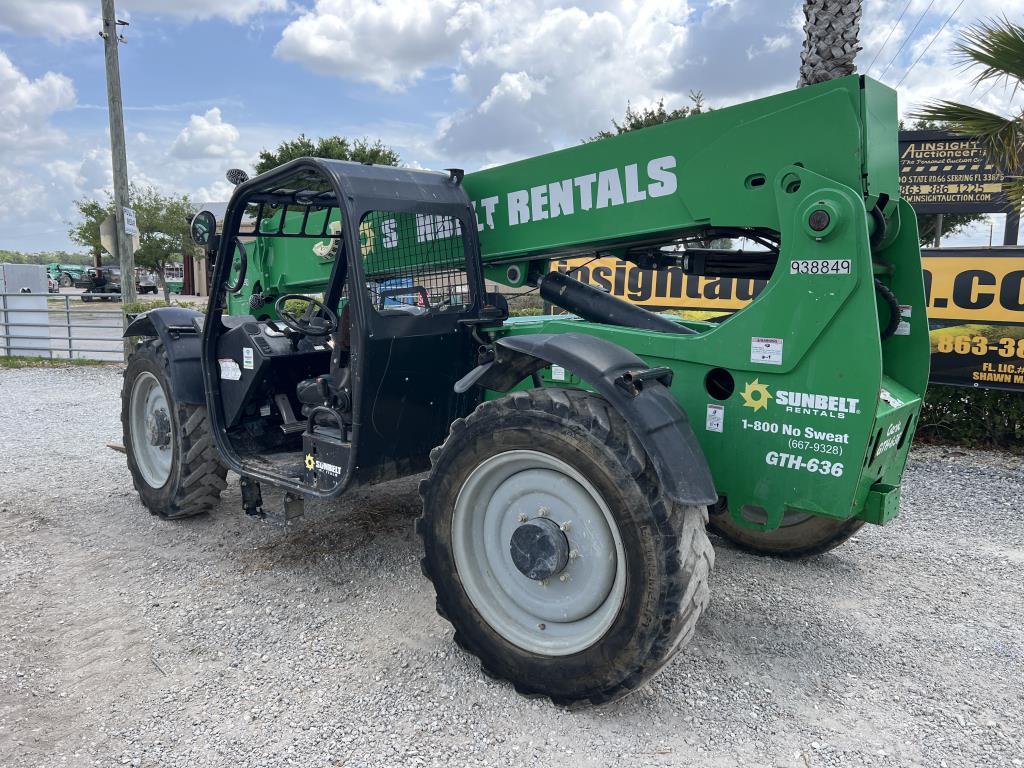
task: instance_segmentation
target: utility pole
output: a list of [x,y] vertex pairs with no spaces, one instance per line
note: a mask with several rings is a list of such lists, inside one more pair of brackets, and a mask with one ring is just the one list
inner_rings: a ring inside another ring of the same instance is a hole
[[[99,34],[104,40],[107,91],[115,207],[114,213],[116,250],[121,272],[121,297],[124,304],[136,301],[133,244],[126,231],[125,210],[129,205],[128,181],[118,49],[120,43],[123,39],[118,30],[119,26],[127,26],[127,22],[120,21],[116,18],[114,0],[101,0],[102,29]],[[130,353],[132,344],[125,339],[125,359]]]
[[1003,246],[1014,246],[1018,244],[1018,231],[1020,226],[1021,212],[1021,204],[1017,200],[1006,214]]

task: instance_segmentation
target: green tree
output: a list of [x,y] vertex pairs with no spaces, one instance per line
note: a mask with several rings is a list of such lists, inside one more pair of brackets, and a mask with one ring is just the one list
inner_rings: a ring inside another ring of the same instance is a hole
[[383,144],[379,139],[372,143],[366,138],[352,140],[339,136],[322,137],[314,141],[301,133],[295,140],[281,142],[276,150],[262,150],[255,165],[255,173],[260,174],[289,161],[302,157],[317,157],[394,166],[399,163],[400,158],[397,152]]
[[188,196],[162,195],[153,187],[133,187],[130,192],[131,203],[136,212],[136,217],[140,233],[140,246],[135,255],[136,265],[154,270],[166,302],[170,302],[169,291],[165,276],[165,268],[177,260],[191,257],[192,247],[190,232],[190,221],[197,211]]
[[[917,119],[944,123],[952,132],[965,136],[977,137],[994,164],[1014,174],[1004,185],[1010,200],[1019,202],[1024,194],[1024,177],[1018,175],[1024,167],[1024,111],[1007,116],[948,100],[936,100],[917,109],[910,114]],[[1006,17],[978,22],[966,29],[953,49],[963,68],[976,70],[973,80],[975,88],[985,83],[1013,85],[1014,93],[1024,86],[1024,26],[1010,21]]]
[[[169,264],[191,255],[190,221],[197,211],[188,196],[162,195],[155,187],[131,185],[129,192],[130,205],[136,212],[140,246],[135,253],[135,265],[153,270],[162,289],[165,301],[169,301],[169,290],[166,283],[164,271]],[[74,202],[82,220],[68,224],[70,240],[88,248],[96,265],[104,255],[109,262],[113,258],[107,255],[100,242],[100,226],[104,219],[114,211],[113,199],[108,195],[105,201],[84,198]],[[135,278],[123,275],[122,280]]]
[[85,198],[73,201],[81,220],[74,222],[68,222],[68,235],[71,241],[88,249],[93,266],[101,266],[105,252],[100,239],[100,226],[104,219],[113,212],[113,200],[109,197],[104,201]]
[[0,263],[33,264],[45,265],[53,263],[87,265],[92,264],[90,255],[82,253],[73,253],[61,250],[57,251],[27,252],[4,250],[0,249]]
[[699,114],[709,110],[705,107],[703,94],[699,91],[691,91],[689,97],[693,106],[684,106],[670,111],[665,108],[663,98],[659,100],[655,106],[636,111],[628,102],[623,122],[612,120],[613,130],[604,130],[584,141],[589,142],[607,138],[639,129],[648,127]]

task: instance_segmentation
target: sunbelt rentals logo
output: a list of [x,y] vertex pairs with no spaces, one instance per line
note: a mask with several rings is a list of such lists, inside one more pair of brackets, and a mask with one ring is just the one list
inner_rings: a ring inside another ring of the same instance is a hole
[[776,390],[773,395],[768,385],[755,379],[746,383],[745,388],[740,392],[744,407],[750,408],[754,411],[767,410],[773,400],[776,407],[783,406],[787,413],[805,414],[842,419],[848,415],[859,413],[859,399],[842,396],[784,390]]

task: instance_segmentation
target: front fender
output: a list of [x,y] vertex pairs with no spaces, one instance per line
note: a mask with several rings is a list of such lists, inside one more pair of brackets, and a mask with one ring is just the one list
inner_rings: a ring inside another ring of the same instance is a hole
[[201,335],[194,321],[196,317],[204,317],[199,311],[180,307],[159,307],[140,314],[126,327],[123,337],[158,337],[163,344],[168,360],[168,372],[171,382],[172,394],[176,402],[197,405],[205,404],[204,390],[201,366]]
[[[597,337],[574,333],[514,336],[500,339],[494,345],[495,359],[476,368],[456,384],[456,391],[463,392],[475,385],[504,392],[548,365],[558,365],[574,373],[606,399],[625,420],[650,457],[665,492],[674,501],[681,504],[712,505],[718,498],[709,467],[686,416],[666,385],[659,380],[637,376],[650,369],[641,359],[625,348]],[[638,382],[637,386],[622,385],[628,381]]]

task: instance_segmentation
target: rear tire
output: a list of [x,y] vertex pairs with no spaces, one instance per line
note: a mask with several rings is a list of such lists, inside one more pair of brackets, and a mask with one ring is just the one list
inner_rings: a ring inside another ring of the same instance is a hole
[[[714,554],[706,534],[706,509],[675,504],[665,495],[647,455],[621,416],[601,397],[582,391],[549,388],[524,391],[481,404],[468,418],[455,420],[444,444],[431,452],[432,470],[420,487],[424,511],[416,526],[424,544],[423,571],[436,587],[438,613],[455,627],[455,643],[479,659],[485,674],[510,681],[520,694],[547,696],[557,705],[600,704],[626,696],[656,674],[694,634],[697,621],[707,605]],[[550,529],[549,523],[562,524],[567,550],[546,579],[529,575],[510,552],[511,533],[530,527]]]
[[62,273],[59,277],[58,282],[60,286],[65,288],[72,287],[74,282],[72,277],[66,273]]
[[205,406],[176,403],[173,398],[165,348],[159,339],[151,338],[142,342],[130,358],[124,374],[121,417],[125,450],[134,485],[144,505],[153,513],[168,519],[185,518],[209,511],[217,504],[221,492],[226,486],[226,468],[221,464],[211,435]]
[[854,535],[864,525],[864,521],[856,519],[838,520],[815,516],[802,516],[787,525],[785,516],[780,527],[770,531],[757,531],[742,527],[733,521],[728,512],[711,517],[709,527],[711,531],[721,536],[739,548],[757,554],[791,558],[808,557],[824,553],[841,545]]

